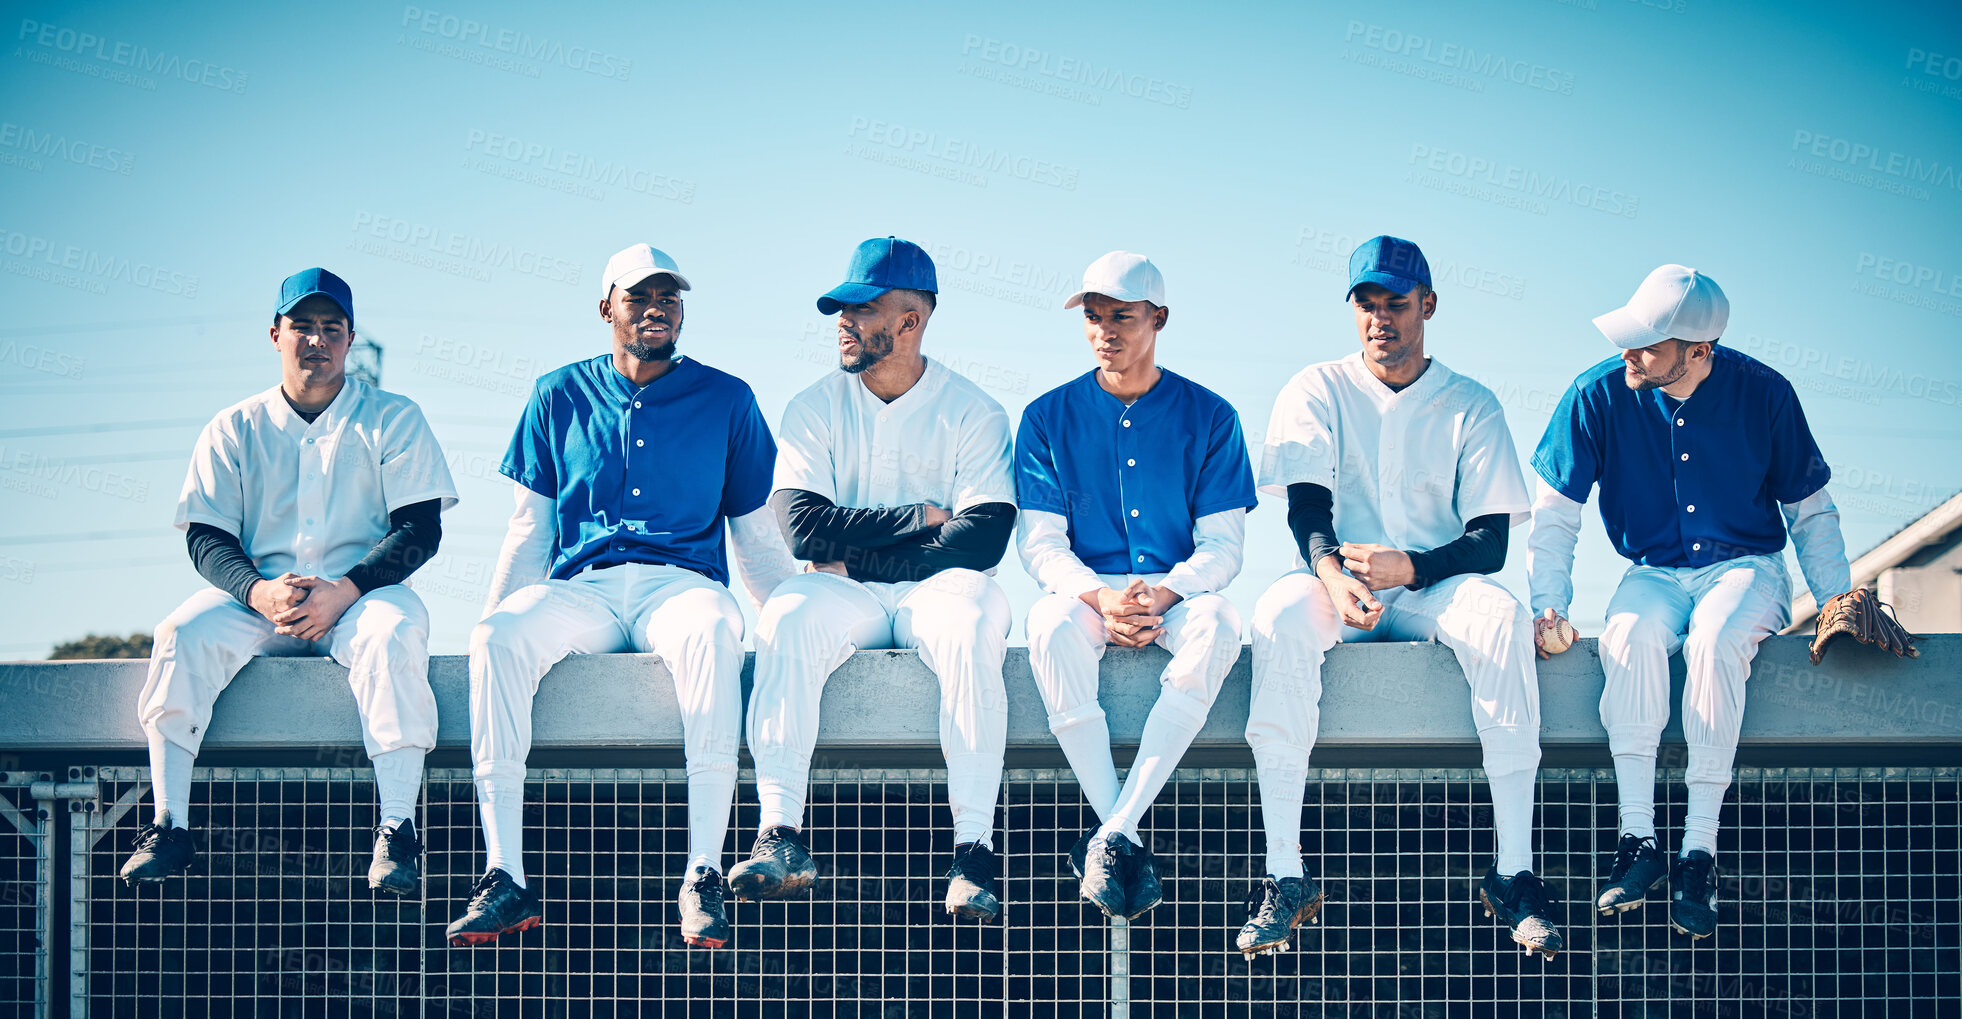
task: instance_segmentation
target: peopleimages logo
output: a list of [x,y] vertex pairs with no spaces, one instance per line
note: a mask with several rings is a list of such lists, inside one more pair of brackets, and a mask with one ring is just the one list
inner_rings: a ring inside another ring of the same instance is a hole
[[1116,67],[1096,65],[1086,61],[989,37],[967,34],[964,39],[961,54],[1004,67],[1107,93],[1120,94],[1181,109],[1189,108],[1192,95],[1190,87],[1150,76],[1127,72]]
[[1575,75],[1567,71],[1451,42],[1445,42],[1383,26],[1351,20],[1344,40],[1404,58],[1425,62],[1476,77],[1506,81],[1561,95],[1572,95],[1575,87]]
[[1079,171],[1074,168],[988,146],[980,146],[961,139],[856,115],[850,122],[848,136],[872,147],[872,152],[882,149],[937,161],[948,166],[987,173],[997,173],[1029,182],[1071,191],[1076,189]]
[[232,67],[214,64],[208,61],[113,40],[84,31],[23,19],[17,37],[18,41],[77,57],[160,77],[175,78],[189,83],[237,94],[245,91],[249,75]]
[[1901,152],[1803,129],[1796,129],[1791,149],[1795,153],[1818,158],[1852,169],[1868,171],[1919,184],[1950,190],[1962,190],[1962,175],[1955,164],[1906,154]]
[[553,40],[537,38],[527,33],[500,28],[472,19],[407,5],[400,26],[443,40],[537,62],[556,65],[610,79],[626,82],[632,69],[632,60],[584,46],[564,44]]

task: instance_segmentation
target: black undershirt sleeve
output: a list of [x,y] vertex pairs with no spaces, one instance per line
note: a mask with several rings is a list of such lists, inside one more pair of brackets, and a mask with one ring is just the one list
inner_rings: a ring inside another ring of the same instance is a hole
[[998,502],[982,504],[964,510],[936,528],[889,546],[862,549],[843,560],[851,579],[873,582],[922,581],[944,570],[964,568],[979,571],[991,569],[1001,561],[1011,536],[1017,511],[1013,505]]
[[1504,512],[1477,517],[1471,520],[1462,536],[1434,549],[1409,553],[1416,579],[1406,587],[1414,590],[1424,588],[1454,576],[1468,573],[1491,574],[1503,569],[1509,544],[1510,516]]
[[925,504],[883,508],[839,507],[825,497],[802,489],[780,489],[773,493],[770,501],[789,540],[790,551],[795,558],[822,563],[844,561],[857,550],[890,546],[928,530]]
[[243,548],[239,537],[219,527],[202,523],[190,523],[187,529],[187,544],[190,557],[199,574],[213,586],[233,596],[236,600],[250,608],[249,593],[254,583],[264,578]]
[[390,530],[358,564],[348,570],[345,576],[364,594],[380,587],[400,583],[436,554],[441,538],[441,499],[433,499],[401,507],[389,514]]
[[1340,543],[1334,532],[1332,515],[1333,495],[1329,488],[1311,483],[1295,483],[1287,486],[1288,508],[1287,522],[1301,556],[1311,570],[1325,556],[1338,554]]

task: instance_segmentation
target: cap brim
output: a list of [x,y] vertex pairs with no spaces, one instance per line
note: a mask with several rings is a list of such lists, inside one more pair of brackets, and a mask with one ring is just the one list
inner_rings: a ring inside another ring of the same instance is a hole
[[821,314],[830,315],[838,313],[843,307],[871,302],[892,289],[863,283],[843,283],[817,299],[817,307]]
[[1654,345],[1671,338],[1644,325],[1624,306],[1594,318],[1593,323],[1610,342],[1622,349],[1638,349]]
[[1408,294],[1417,289],[1422,282],[1414,278],[1401,276],[1378,270],[1371,270],[1363,273],[1352,280],[1344,298],[1348,300],[1359,286],[1369,284],[1381,286],[1397,294]]
[[307,298],[317,294],[328,297],[340,308],[352,325],[353,315],[337,296],[322,290],[313,290],[295,297],[278,308],[276,314],[283,316],[289,314],[292,309]]
[[643,270],[634,270],[615,279],[609,285],[609,295],[613,288],[631,288],[653,277],[664,275],[670,277],[675,283],[678,290],[687,291],[692,289],[685,277],[676,272],[656,267],[651,267]]
[[1152,303],[1149,296],[1121,291],[1098,290],[1097,289],[1079,291],[1069,297],[1064,306],[1065,310],[1075,308],[1082,304],[1085,297],[1092,294],[1096,294],[1123,303],[1141,302]]

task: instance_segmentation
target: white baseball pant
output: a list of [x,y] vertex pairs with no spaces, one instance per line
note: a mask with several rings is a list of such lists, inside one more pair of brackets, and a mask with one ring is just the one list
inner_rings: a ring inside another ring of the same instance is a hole
[[921,582],[863,583],[825,572],[803,573],[781,582],[762,609],[758,623],[756,668],[746,724],[762,810],[758,830],[775,825],[802,826],[810,763],[818,732],[821,694],[829,675],[857,649],[915,648],[940,683],[939,735],[948,770],[948,798],[957,843],[978,842],[991,846],[1008,729],[1002,670],[1011,618],[1009,601],[992,578],[971,569],[949,569]]
[[693,571],[673,565],[627,564],[528,585],[510,594],[473,631],[470,644],[471,738],[474,773],[491,867],[500,867],[523,884],[522,841],[524,766],[532,744],[532,702],[544,674],[568,654],[655,653],[671,673],[681,716],[688,783],[689,867],[704,866],[719,870],[735,790],[740,730],[743,618],[728,588]]
[[1508,876],[1530,868],[1534,773],[1539,763],[1539,696],[1531,613],[1506,589],[1483,575],[1461,574],[1414,592],[1400,586],[1372,593],[1383,607],[1375,628],[1367,631],[1344,626],[1326,589],[1312,570],[1302,568],[1281,577],[1257,601],[1252,628],[1253,662],[1252,698],[1246,737],[1253,750],[1260,782],[1270,874],[1299,877],[1300,814],[1309,756],[1318,733],[1322,666],[1326,652],[1338,642],[1436,641],[1452,649],[1471,689],[1472,714],[1494,803],[1499,872]]
[[[1136,828],[1205,720],[1225,678],[1239,656],[1241,619],[1231,601],[1216,593],[1203,593],[1179,601],[1163,615],[1163,632],[1154,642],[1174,654],[1160,676],[1161,691],[1148,717],[1130,771],[1120,789],[1113,760],[1107,718],[1099,702],[1099,665],[1108,644],[1102,616],[1078,597],[1058,594],[1045,595],[1032,606],[1025,625],[1031,670],[1048,712],[1048,723],[1070,763],[1085,796],[1103,823],[1097,838],[1119,831],[1141,845]],[[1122,588],[1132,579],[1122,575],[1099,575],[1107,586]],[[1143,577],[1147,584],[1162,584],[1164,574]]]
[[1669,717],[1670,656],[1681,649],[1686,665],[1682,710],[1687,755],[1685,779],[1689,797],[1682,851],[1699,848],[1715,855],[1718,812],[1730,781],[1746,700],[1746,683],[1758,643],[1790,622],[1789,580],[1781,554],[1742,557],[1699,568],[1629,567],[1610,603],[1598,648],[1607,680],[1599,708],[1616,763],[1622,832],[1654,837],[1654,770],[1660,734]]
[[160,813],[169,812],[182,825],[188,804],[189,766],[207,733],[214,704],[239,671],[253,657],[293,657],[325,654],[346,668],[362,725],[364,747],[371,759],[406,750],[390,769],[376,762],[387,813],[396,819],[408,816],[400,801],[406,796],[410,808],[420,781],[422,755],[436,744],[437,712],[428,677],[428,612],[419,597],[406,586],[388,585],[368,592],[353,602],[323,639],[314,642],[275,633],[274,623],[215,587],[195,593],[156,626],[146,683],[138,699],[139,720],[151,743],[152,777]]

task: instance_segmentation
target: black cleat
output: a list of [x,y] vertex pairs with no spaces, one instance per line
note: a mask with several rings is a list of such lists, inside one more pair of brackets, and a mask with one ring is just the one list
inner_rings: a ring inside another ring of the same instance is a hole
[[1671,893],[1670,920],[1673,928],[1696,939],[1708,937],[1715,933],[1717,922],[1717,887],[1720,871],[1711,855],[1701,850],[1691,850],[1688,855],[1677,859],[1670,874]]
[[1623,834],[1621,838],[1607,879],[1596,899],[1596,908],[1602,916],[1610,916],[1642,906],[1649,892],[1668,874],[1668,868],[1654,838]]
[[1131,842],[1122,833],[1113,833],[1103,838],[1093,840],[1087,848],[1080,885],[1080,896],[1113,918],[1125,917],[1130,897],[1129,880]]
[[542,923],[542,903],[532,890],[519,887],[508,873],[494,866],[476,883],[464,914],[448,926],[446,935],[451,946],[462,947],[488,944],[501,935],[536,928]]
[[1155,859],[1149,848],[1135,844],[1128,845],[1129,858],[1126,879],[1128,894],[1124,915],[1127,920],[1135,920],[1162,902],[1162,886]]
[[699,867],[684,878],[677,901],[681,919],[681,930],[684,941],[692,947],[723,948],[730,940],[731,928],[725,910],[726,887],[720,872],[709,867]]
[[1088,849],[1095,837],[1096,827],[1086,831],[1072,846],[1068,855],[1069,863],[1072,875],[1080,881],[1083,877],[1085,860]]
[[818,869],[798,830],[789,826],[777,825],[768,828],[759,834],[753,845],[750,858],[732,869],[729,876],[729,887],[740,900],[782,899],[805,894],[816,886]]
[[1304,922],[1319,923],[1319,912],[1325,900],[1323,890],[1310,878],[1275,878],[1270,876],[1253,887],[1244,903],[1250,915],[1236,937],[1236,947],[1248,961],[1261,954],[1277,954],[1287,949],[1291,932]]
[[945,903],[948,914],[986,921],[998,920],[1002,913],[1002,905],[995,890],[996,856],[992,849],[979,843],[966,843],[956,846],[953,864],[947,874],[949,882]]
[[371,866],[368,872],[368,884],[371,890],[382,890],[403,896],[415,895],[420,879],[418,860],[424,848],[415,835],[413,824],[406,820],[393,827],[376,826]]
[[141,883],[159,883],[174,875],[188,872],[193,866],[196,854],[193,838],[189,830],[172,826],[169,814],[159,816],[155,822],[139,829],[132,852],[120,871],[120,876],[132,888]]
[[1527,955],[1538,952],[1550,960],[1564,948],[1564,940],[1554,924],[1546,890],[1540,879],[1529,871],[1522,872],[1509,879],[1502,878],[1495,869],[1489,869],[1478,892],[1488,916],[1497,916],[1511,928],[1512,939],[1523,947]]

